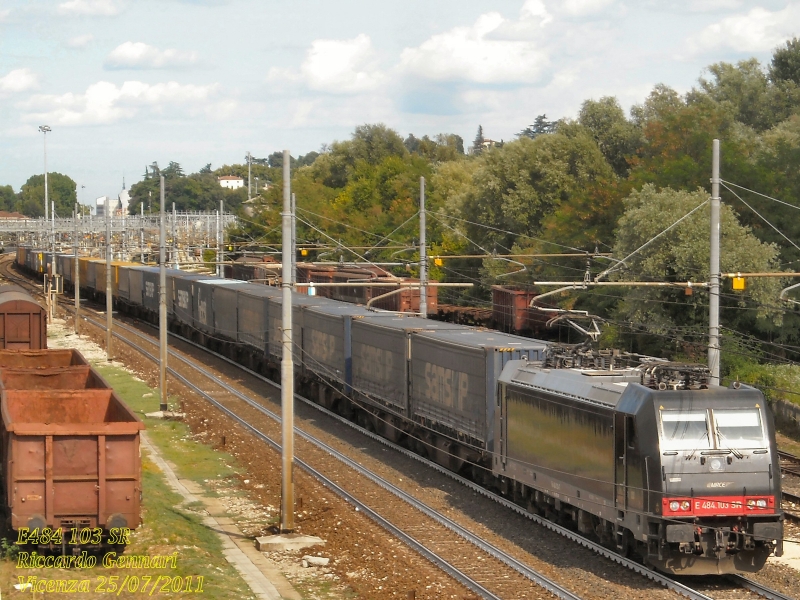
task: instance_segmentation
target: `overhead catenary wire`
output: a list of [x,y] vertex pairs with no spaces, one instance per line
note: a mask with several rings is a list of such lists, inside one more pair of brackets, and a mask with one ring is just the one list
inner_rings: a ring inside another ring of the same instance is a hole
[[790,203],[783,201],[762,193],[728,181],[721,179],[720,180],[721,183],[730,185],[740,189],[770,200],[796,210],[800,210],[800,206],[794,205]]

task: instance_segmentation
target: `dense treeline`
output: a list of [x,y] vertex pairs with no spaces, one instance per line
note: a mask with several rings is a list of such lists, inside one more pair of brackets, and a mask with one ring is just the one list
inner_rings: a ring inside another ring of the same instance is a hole
[[[10,185],[0,186],[0,211],[15,212],[35,218],[44,216],[44,174],[31,176],[23,185],[19,192],[15,193]],[[69,176],[51,171],[48,175],[48,199],[54,203],[56,215],[61,216],[69,216],[73,213],[77,199],[77,185]]]
[[[722,271],[800,271],[800,116],[800,40],[793,39],[776,50],[768,66],[753,60],[710,65],[694,89],[683,95],[661,84],[627,115],[613,96],[585,102],[576,118],[551,121],[541,114],[512,141],[493,145],[485,141],[482,127],[467,154],[461,138],[451,135],[405,139],[382,124],[357,127],[350,140],[334,142],[311,163],[293,170],[293,190],[298,197],[300,240],[342,247],[324,258],[407,260],[414,273],[420,176],[427,179],[428,238],[432,254],[475,254],[485,258],[448,260],[433,268],[435,277],[452,280],[474,280],[482,285],[467,294],[472,302],[488,299],[488,285],[499,283],[522,285],[544,279],[581,280],[587,269],[586,258],[528,258],[523,255],[598,250],[621,260],[695,208],[695,213],[622,264],[594,256],[588,262],[589,277],[613,267],[608,279],[705,282],[708,278],[708,204],[701,206],[709,196],[712,139],[721,139],[723,191]],[[603,288],[556,297],[560,306],[587,310],[610,320],[608,341],[655,353],[700,352],[707,322],[708,293],[697,288],[690,296],[683,289]],[[797,315],[780,304],[778,295],[789,280],[750,279],[745,293],[733,293],[728,280],[723,289],[723,320],[729,357],[761,351],[784,357],[799,340]],[[276,185],[258,195],[256,215],[238,234],[242,241],[279,244],[281,200],[280,176],[271,175]],[[518,261],[486,255],[520,254]],[[780,199],[783,204],[745,190]],[[650,336],[629,335],[646,329]]]

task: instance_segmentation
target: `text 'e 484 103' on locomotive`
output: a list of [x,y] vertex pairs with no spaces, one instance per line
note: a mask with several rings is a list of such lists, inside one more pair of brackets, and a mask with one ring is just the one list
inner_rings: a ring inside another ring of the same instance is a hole
[[568,506],[581,532],[592,533],[623,551],[634,550],[658,570],[686,575],[759,571],[771,553],[782,553],[782,525],[780,476],[772,416],[760,391],[745,385],[709,386],[706,367],[648,360],[635,367],[587,367],[555,368],[552,360],[537,365],[522,361],[508,362],[500,378],[495,438],[497,442],[493,473],[533,490],[534,502],[556,513]]
[[[689,575],[759,571],[770,554],[782,552],[783,523],[779,469],[772,416],[761,392],[743,385],[728,388],[710,385],[705,366],[670,363],[657,359],[573,348],[489,330],[370,310],[360,306],[292,292],[295,388],[301,394],[510,498],[519,504],[577,528],[626,553],[634,552],[658,570]],[[277,288],[168,269],[166,290],[169,328],[278,381],[280,377],[282,296]],[[114,300],[118,310],[157,322],[157,269],[115,262]],[[105,278],[91,277],[97,263],[80,257],[81,288],[88,297],[104,300]],[[17,262],[33,274],[41,272],[28,256],[49,258],[48,253],[29,250]],[[75,284],[64,263],[65,289]],[[58,260],[75,261],[73,256],[61,255]]]

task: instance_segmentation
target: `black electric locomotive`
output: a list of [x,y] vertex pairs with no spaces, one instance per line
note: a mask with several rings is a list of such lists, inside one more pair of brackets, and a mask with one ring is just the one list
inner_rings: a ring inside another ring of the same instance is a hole
[[682,574],[752,572],[761,569],[770,553],[782,553],[781,484],[772,417],[761,392],[748,386],[709,386],[705,367],[651,361],[634,368],[551,368],[548,363],[509,362],[500,378],[493,471],[520,500],[556,517],[567,514],[583,533],[591,533],[624,552],[635,551],[658,570]]

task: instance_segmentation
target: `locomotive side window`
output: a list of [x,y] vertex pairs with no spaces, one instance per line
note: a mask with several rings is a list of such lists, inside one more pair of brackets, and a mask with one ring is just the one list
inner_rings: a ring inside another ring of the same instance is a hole
[[706,411],[691,411],[661,410],[663,447],[671,449],[690,449],[712,448]]
[[713,414],[718,439],[719,447],[733,446],[738,447],[761,447],[765,446],[764,436],[759,411],[755,410],[724,410],[714,409]]

